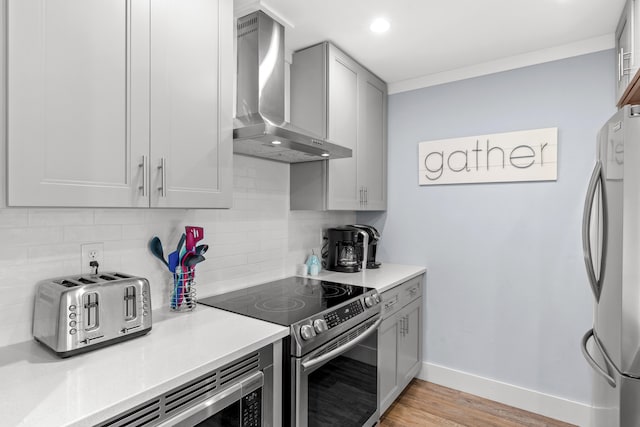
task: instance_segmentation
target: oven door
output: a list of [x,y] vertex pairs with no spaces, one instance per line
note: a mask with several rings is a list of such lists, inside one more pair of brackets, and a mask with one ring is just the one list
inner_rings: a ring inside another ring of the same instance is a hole
[[272,424],[263,421],[270,418],[272,412],[268,410],[268,404],[265,400],[269,401],[270,391],[265,390],[265,375],[269,381],[271,367],[267,367],[268,371],[258,372],[226,389],[180,413],[158,426],[165,427],[173,426],[182,427],[258,427],[269,426]]
[[295,393],[295,427],[330,426],[352,427],[372,426],[377,423],[379,416],[378,406],[377,331],[382,319],[378,315],[364,323],[348,331],[302,358],[295,358],[291,367],[294,371]]

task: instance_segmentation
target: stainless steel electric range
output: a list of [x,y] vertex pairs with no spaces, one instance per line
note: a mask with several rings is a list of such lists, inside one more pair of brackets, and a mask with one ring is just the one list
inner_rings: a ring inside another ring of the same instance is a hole
[[283,353],[283,422],[285,426],[305,427],[310,426],[339,426],[348,427],[373,426],[379,419],[378,405],[377,362],[377,330],[381,321],[379,295],[375,289],[303,277],[291,277],[224,294],[201,299],[199,303],[285,326],[290,326],[290,336],[285,340]]

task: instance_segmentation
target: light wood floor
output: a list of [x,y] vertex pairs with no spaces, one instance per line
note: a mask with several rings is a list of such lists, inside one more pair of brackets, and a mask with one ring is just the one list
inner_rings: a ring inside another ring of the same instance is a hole
[[514,427],[518,426],[537,427],[570,427],[571,425],[512,407],[462,392],[417,379],[414,379],[401,395],[382,417],[379,427],[439,426],[446,426],[457,427],[461,426],[476,427],[492,426],[497,427]]

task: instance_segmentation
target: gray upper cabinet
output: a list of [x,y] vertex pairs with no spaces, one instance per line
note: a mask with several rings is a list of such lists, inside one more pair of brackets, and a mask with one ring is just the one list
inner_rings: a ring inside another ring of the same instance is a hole
[[224,82],[232,82],[233,12],[231,0],[153,0],[128,1],[96,0],[7,0],[7,26],[7,90],[8,205],[13,206],[145,207],[230,207],[232,184],[232,86]]
[[386,84],[335,46],[325,42],[294,53],[291,69],[291,120],[292,124],[315,133],[334,143],[350,148],[353,152],[352,158],[293,164],[291,166],[291,209],[334,210],[386,210],[387,92]]
[[640,32],[637,29],[639,6],[636,0],[627,0],[617,26],[615,35],[616,47],[616,100],[621,100],[639,67]]

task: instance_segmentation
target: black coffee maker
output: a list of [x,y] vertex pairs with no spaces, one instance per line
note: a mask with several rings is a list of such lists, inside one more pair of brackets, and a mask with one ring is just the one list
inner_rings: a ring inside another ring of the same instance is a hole
[[360,229],[364,231],[368,234],[367,266],[366,269],[376,269],[380,267],[381,263],[376,261],[377,244],[380,238],[380,234],[377,229],[372,226],[368,225],[358,224],[348,226]]
[[327,229],[327,243],[326,248],[323,252],[323,256],[325,263],[325,268],[329,270],[341,272],[357,272],[362,270],[363,266],[363,259],[367,256],[366,252],[368,248],[368,234],[361,229],[351,226],[340,227]]

